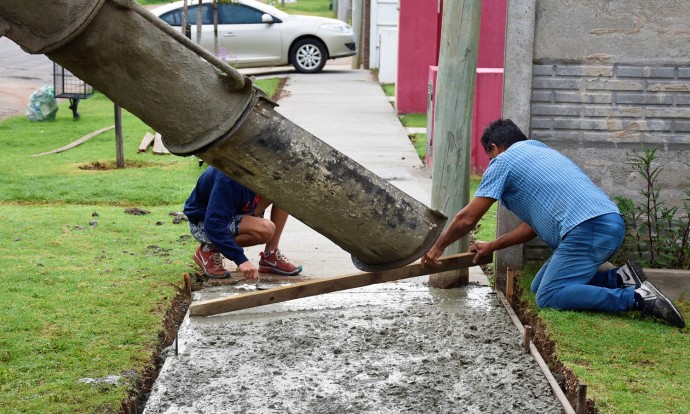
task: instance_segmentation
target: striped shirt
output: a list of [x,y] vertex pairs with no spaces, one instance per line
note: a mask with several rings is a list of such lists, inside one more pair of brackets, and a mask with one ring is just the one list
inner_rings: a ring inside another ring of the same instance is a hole
[[540,238],[553,249],[557,248],[561,240],[572,228],[589,219],[610,213],[619,213],[618,209],[605,192],[595,185],[584,172],[568,158],[543,143],[533,140],[516,142],[489,163],[475,196],[492,198],[499,201],[523,221],[531,226]]

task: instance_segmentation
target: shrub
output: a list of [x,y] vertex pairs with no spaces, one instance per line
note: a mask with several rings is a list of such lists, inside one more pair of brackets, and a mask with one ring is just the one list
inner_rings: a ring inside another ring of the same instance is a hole
[[642,154],[637,152],[627,153],[628,163],[632,166],[633,172],[637,172],[645,181],[646,187],[639,192],[643,197],[642,201],[636,202],[620,196],[614,197],[625,220],[627,232],[625,240],[613,261],[617,263],[624,261],[625,257],[634,256],[643,267],[662,268],[690,269],[690,194],[690,184],[686,190],[686,201],[682,208],[669,206],[666,202],[660,198],[660,192],[657,180],[662,168],[655,165],[657,148],[650,150],[643,146]]

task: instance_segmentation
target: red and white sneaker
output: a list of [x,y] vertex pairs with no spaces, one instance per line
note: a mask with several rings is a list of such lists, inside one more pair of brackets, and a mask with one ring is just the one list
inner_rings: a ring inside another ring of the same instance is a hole
[[222,263],[223,256],[214,246],[207,244],[201,244],[197,249],[193,257],[195,261],[201,268],[203,272],[207,277],[214,278],[227,278],[230,274],[224,267]]
[[261,252],[260,255],[259,268],[259,272],[266,273],[270,273],[290,276],[299,274],[302,270],[302,265],[296,266],[284,256],[278,249],[270,253]]

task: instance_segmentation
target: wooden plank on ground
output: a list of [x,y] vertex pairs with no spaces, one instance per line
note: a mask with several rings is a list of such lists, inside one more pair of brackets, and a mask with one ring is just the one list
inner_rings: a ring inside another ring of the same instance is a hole
[[154,137],[153,153],[161,155],[162,154],[169,154],[169,151],[167,150],[163,144],[161,135],[157,132]]
[[[459,268],[466,268],[476,265],[472,263],[475,253],[463,253],[440,258],[441,264],[438,268],[426,266],[423,270],[419,262],[399,268],[376,272],[362,272],[325,279],[303,282],[271,289],[193,303],[189,307],[190,316],[207,316],[296,299],[375,284],[436,273]],[[492,262],[492,256],[484,256],[478,264],[487,264]]]
[[144,136],[138,148],[138,152],[142,153],[147,151],[148,147],[151,146],[154,140],[154,134],[147,132]]
[[111,125],[113,126],[106,127],[92,132],[67,145],[57,149],[50,151],[31,155],[31,157],[36,157],[51,154],[59,153],[68,150],[77,146],[102,133],[113,129],[116,125]]

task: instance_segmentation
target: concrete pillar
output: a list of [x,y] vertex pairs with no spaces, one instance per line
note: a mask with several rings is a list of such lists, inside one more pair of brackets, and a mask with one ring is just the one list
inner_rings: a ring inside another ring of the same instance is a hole
[[[506,36],[502,117],[511,119],[527,134],[529,133],[532,72],[536,10],[536,0],[524,0],[518,1],[512,0],[508,2]],[[505,292],[506,271],[507,267],[518,269],[522,267],[523,261],[523,245],[513,247],[497,251],[495,255],[495,287]],[[515,228],[521,222],[516,216],[506,209],[499,206],[497,222],[497,235],[503,234]]]

